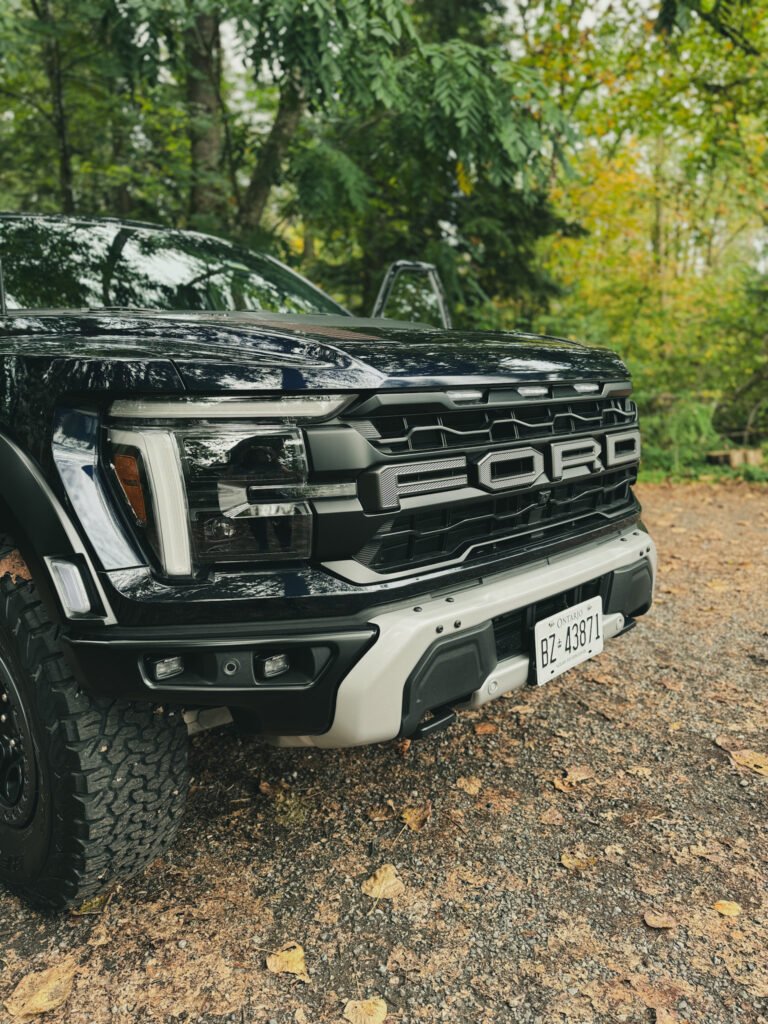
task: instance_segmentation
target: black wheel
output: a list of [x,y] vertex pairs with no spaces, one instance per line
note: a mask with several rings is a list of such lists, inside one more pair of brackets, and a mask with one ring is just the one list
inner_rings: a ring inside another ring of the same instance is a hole
[[[80,690],[63,656],[57,627],[49,620],[27,572],[0,576],[0,880],[38,907],[54,909],[82,902],[115,880],[137,873],[167,848],[180,822],[187,786],[187,731],[180,713],[165,713],[150,706],[92,698]],[[0,536],[0,566],[20,564],[9,538]]]

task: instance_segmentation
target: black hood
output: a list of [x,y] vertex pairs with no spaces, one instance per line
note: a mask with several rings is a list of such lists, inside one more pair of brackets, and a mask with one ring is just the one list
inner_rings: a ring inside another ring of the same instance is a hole
[[[304,390],[318,388],[344,390],[425,387],[538,380],[613,379],[627,378],[627,369],[614,353],[559,339],[529,334],[450,331],[417,324],[339,316],[300,316],[264,313],[194,313],[107,310],[96,311],[13,313],[0,326],[4,354],[9,355],[72,360],[86,376],[94,372],[92,387],[106,384],[108,364],[136,367],[136,389],[158,390],[158,377],[166,381],[162,389],[201,392],[256,390]],[[125,388],[131,375],[121,372],[113,384]]]

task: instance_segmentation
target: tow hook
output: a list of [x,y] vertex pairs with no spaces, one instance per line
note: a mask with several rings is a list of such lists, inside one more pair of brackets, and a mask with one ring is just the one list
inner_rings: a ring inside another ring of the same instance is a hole
[[420,723],[416,728],[411,737],[414,740],[423,739],[446,728],[455,722],[458,716],[455,710],[448,706],[444,706],[433,709],[430,718]]

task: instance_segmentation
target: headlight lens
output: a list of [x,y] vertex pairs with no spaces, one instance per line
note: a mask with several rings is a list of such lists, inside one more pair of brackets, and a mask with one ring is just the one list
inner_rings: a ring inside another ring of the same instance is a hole
[[[157,423],[148,414],[151,402],[137,403],[135,416],[131,421],[131,403],[121,402],[112,407],[122,421],[109,429],[110,458],[115,478],[125,498],[130,515],[169,576],[190,576],[196,568],[217,563],[259,563],[307,560],[312,552],[312,497],[354,495],[355,484],[310,485],[304,437],[298,426],[285,420],[286,399],[278,399],[274,405],[277,423],[263,422],[270,403],[266,399],[257,402],[260,422],[222,422],[220,407],[207,405],[205,422],[194,423],[170,410],[190,411],[190,403],[165,402],[157,408]],[[324,418],[335,410],[331,399],[304,403],[298,418],[307,418],[308,407]],[[228,402],[223,405],[231,414],[244,409]]]
[[203,435],[192,432],[179,435],[186,481],[193,552],[196,562],[264,561],[308,558],[311,552],[312,514],[306,499],[308,469],[303,439],[298,428],[259,427],[243,431],[222,431]]

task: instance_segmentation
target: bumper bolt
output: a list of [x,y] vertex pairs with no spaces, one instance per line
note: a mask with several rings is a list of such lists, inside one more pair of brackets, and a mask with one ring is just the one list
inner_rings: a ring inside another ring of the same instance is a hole
[[498,682],[495,680],[491,680],[488,684],[488,692],[491,696],[496,693],[498,689]]
[[454,627],[458,629],[461,625],[461,620],[456,620],[454,623]]
[[437,626],[436,629],[436,633],[440,634],[441,633],[444,631],[444,627],[442,626]]

